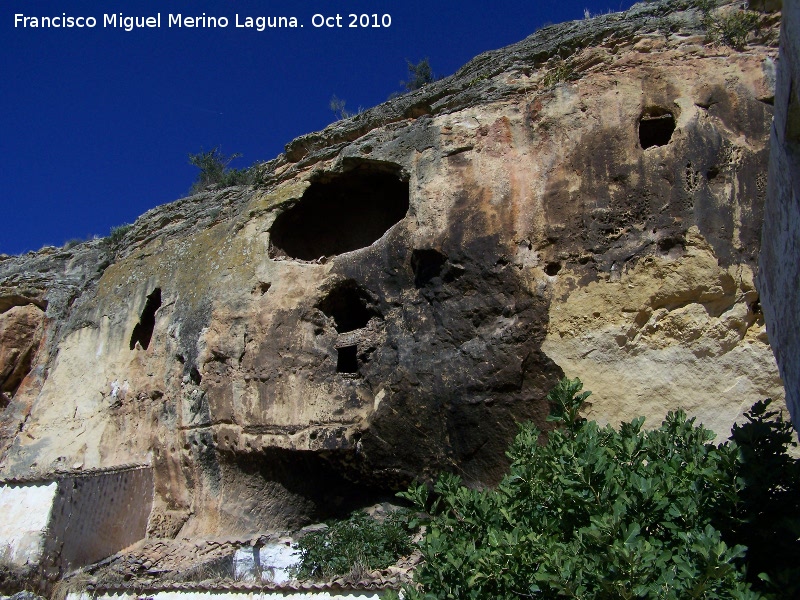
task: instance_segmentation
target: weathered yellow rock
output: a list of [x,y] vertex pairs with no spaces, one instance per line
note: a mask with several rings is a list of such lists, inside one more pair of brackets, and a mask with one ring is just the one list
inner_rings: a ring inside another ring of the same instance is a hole
[[570,274],[560,277],[553,293],[567,298],[552,310],[544,351],[568,373],[577,373],[593,393],[587,417],[616,425],[635,414],[645,416],[651,426],[659,423],[667,411],[682,408],[722,435],[729,431],[731,424],[758,398],[782,398],[783,391],[763,329],[763,317],[758,310],[751,269],[746,264],[723,268],[717,263],[712,249],[699,235],[695,226],[688,231],[686,253],[679,258],[647,257],[613,280],[600,280],[578,288]]

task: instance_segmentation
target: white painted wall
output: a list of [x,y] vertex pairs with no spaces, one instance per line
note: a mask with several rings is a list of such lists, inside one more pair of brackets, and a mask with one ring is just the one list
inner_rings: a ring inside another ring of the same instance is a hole
[[300,553],[292,548],[292,541],[290,537],[284,540],[270,543],[260,548],[245,546],[238,549],[234,556],[234,577],[240,581],[267,581],[281,585],[287,583],[291,578],[289,571],[291,566],[299,562],[300,558]]
[[10,484],[0,485],[0,556],[11,562],[14,566],[25,566],[25,564],[38,564],[41,557],[44,543],[44,537],[57,489],[57,482],[39,484],[19,485]]

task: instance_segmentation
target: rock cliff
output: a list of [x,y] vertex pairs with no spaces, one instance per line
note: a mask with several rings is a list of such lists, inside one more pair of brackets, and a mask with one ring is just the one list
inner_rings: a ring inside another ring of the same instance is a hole
[[[782,386],[767,339],[753,279],[759,252],[773,95],[777,16],[765,13],[741,50],[708,42],[707,20],[687,1],[638,4],[628,12],[544,28],[520,43],[478,56],[453,76],[287,144],[285,154],[262,166],[258,186],[211,190],[144,213],[120,243],[105,240],[0,259],[0,368],[3,395],[0,472],[5,477],[148,462],[154,469],[155,500],[149,524],[150,536],[203,535],[293,527],[396,490],[412,479],[451,469],[476,485],[496,482],[506,466],[504,451],[522,419],[545,425],[546,393],[564,373],[582,378],[593,394],[587,417],[614,422],[644,414],[653,425],[670,409],[684,408],[723,435],[745,407],[767,396],[783,400]],[[731,4],[716,10],[719,17],[740,9]]]
[[772,347],[786,385],[786,400],[796,430],[800,431],[800,329],[797,323],[800,312],[800,205],[800,41],[800,3],[786,2],[782,18],[780,61],[776,85],[776,107],[770,145],[769,186],[763,228],[763,251],[760,257],[759,290],[762,295],[765,316],[769,329]]

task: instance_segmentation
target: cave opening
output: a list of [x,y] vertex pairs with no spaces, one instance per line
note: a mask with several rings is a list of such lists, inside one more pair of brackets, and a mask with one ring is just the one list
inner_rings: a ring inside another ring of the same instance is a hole
[[[369,474],[359,467],[359,458],[354,449],[332,449],[323,451],[293,450],[269,447],[258,453],[225,455],[222,461],[224,471],[234,470],[229,479],[233,485],[246,485],[248,490],[261,489],[255,499],[267,507],[274,504],[263,500],[274,498],[284,509],[277,515],[271,517],[256,509],[248,517],[263,518],[275,523],[274,519],[282,520],[280,528],[297,529],[307,524],[334,518],[345,518],[353,511],[386,501],[397,502],[395,495],[397,491],[406,489],[411,481],[401,476]],[[248,492],[247,498],[253,498]]]
[[557,275],[560,271],[562,267],[561,263],[556,261],[548,263],[545,267],[545,273],[549,276],[553,276]]
[[435,278],[440,277],[444,266],[447,260],[446,256],[434,249],[416,249],[412,251],[411,260],[411,265],[414,275],[414,283],[416,288],[422,288],[431,282]]
[[155,313],[160,308],[162,301],[160,288],[155,288],[153,292],[147,296],[146,304],[141,314],[140,319],[134,328],[130,340],[130,349],[133,350],[138,342],[145,351],[149,346],[155,325]]
[[325,315],[334,319],[336,329],[338,333],[345,333],[366,327],[370,319],[374,317],[380,317],[380,315],[371,304],[368,294],[352,280],[347,280],[337,285],[316,305]]
[[652,107],[645,110],[640,118],[638,127],[640,144],[642,149],[646,149],[657,146],[662,146],[668,144],[676,127],[675,117],[672,112],[660,107]]
[[337,373],[354,374],[358,373],[357,345],[351,345],[338,348],[337,351]]
[[409,182],[402,178],[399,166],[382,163],[367,162],[343,173],[325,175],[312,183],[298,202],[277,216],[271,228],[269,254],[271,258],[286,257],[299,260],[310,261],[334,256],[369,246],[379,239],[394,225],[405,217],[409,207]]

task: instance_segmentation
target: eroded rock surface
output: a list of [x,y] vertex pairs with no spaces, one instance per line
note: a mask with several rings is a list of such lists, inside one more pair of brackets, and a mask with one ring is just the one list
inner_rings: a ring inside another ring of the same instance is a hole
[[44,312],[34,304],[28,304],[23,306],[15,306],[0,314],[0,392],[9,397],[14,394],[30,370],[36,352],[41,341]]
[[796,430],[800,431],[800,328],[797,323],[800,310],[800,195],[800,40],[800,6],[796,3],[787,2],[782,21],[781,44],[781,58],[777,75],[775,120],[771,138],[768,199],[765,208],[763,236],[764,247],[760,259],[759,285],[773,349],[786,384],[786,399]]
[[[412,479],[451,469],[475,485],[497,482],[506,467],[504,451],[522,419],[546,426],[546,393],[564,373],[582,378],[594,393],[590,416],[611,422],[646,414],[654,425],[670,409],[685,408],[724,434],[743,408],[768,395],[782,399],[782,388],[766,337],[752,278],[758,256],[771,113],[775,17],[765,16],[761,34],[743,52],[707,44],[698,11],[675,3],[647,3],[619,15],[550,27],[509,48],[481,55],[450,78],[288,144],[286,153],[265,166],[261,187],[211,191],[154,209],[140,218],[118,248],[81,247],[68,257],[102,252],[109,262],[86,264],[71,303],[49,304],[46,350],[37,355],[42,377],[19,389],[4,414],[2,473],[13,474],[79,464],[85,468],[151,461],[155,469],[155,502],[149,534],[166,537],[293,527],[403,487]],[[4,290],[45,256],[31,255],[0,261]],[[46,301],[71,272],[30,282]]]

